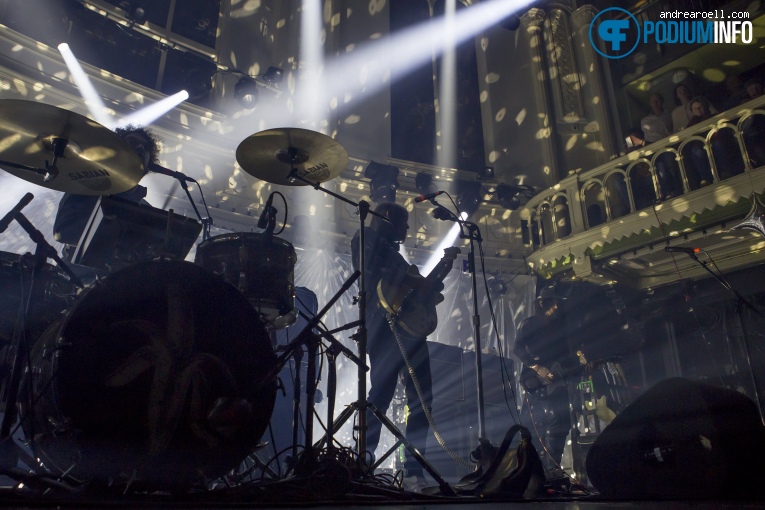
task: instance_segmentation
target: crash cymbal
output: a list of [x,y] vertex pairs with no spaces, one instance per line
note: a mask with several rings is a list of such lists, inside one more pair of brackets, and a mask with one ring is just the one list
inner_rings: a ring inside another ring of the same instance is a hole
[[337,141],[326,135],[314,131],[297,128],[277,128],[263,131],[253,134],[240,143],[236,152],[236,157],[239,164],[246,172],[257,178],[274,184],[299,186],[309,184],[300,180],[291,180],[289,176],[292,168],[296,169],[297,175],[315,184],[328,181],[340,175],[346,167],[349,158],[347,152]]
[[[111,130],[79,114],[46,104],[23,100],[1,99],[0,104],[0,162],[0,167],[9,173],[32,183],[55,190],[84,195],[102,195],[119,193],[133,188],[144,175],[143,160],[131,147]],[[26,169],[10,166],[15,164],[31,168]]]

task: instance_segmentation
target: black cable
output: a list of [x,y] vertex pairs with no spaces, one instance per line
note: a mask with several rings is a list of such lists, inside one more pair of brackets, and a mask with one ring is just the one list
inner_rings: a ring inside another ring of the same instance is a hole
[[285,209],[284,214],[284,218],[281,229],[277,232],[274,233],[274,235],[278,235],[282,233],[284,230],[286,226],[288,215],[288,207],[286,199],[282,193],[278,191],[276,191],[272,192],[276,195],[280,196],[284,204]]
[[[486,274],[484,253],[482,243],[478,242],[479,252],[479,256],[486,295],[490,313],[492,327],[497,339],[497,347],[498,355],[502,369],[500,370],[504,400],[513,420],[516,424],[520,424],[520,415],[518,409],[518,404],[514,384],[515,378],[509,374],[502,346],[502,343],[498,329],[497,322],[489,289],[488,280]],[[513,415],[513,411],[507,397],[507,386],[511,386],[511,392],[513,399],[515,412],[517,417]],[[513,380],[512,386],[508,383]]]

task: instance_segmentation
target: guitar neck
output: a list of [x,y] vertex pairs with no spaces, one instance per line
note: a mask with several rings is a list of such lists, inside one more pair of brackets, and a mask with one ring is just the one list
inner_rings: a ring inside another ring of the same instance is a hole
[[448,274],[452,267],[454,261],[459,250],[448,251],[435,267],[431,271],[427,276],[426,279],[432,283],[436,281],[442,281]]

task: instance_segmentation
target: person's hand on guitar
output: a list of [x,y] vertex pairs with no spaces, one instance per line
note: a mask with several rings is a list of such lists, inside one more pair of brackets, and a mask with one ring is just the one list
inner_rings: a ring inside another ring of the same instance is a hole
[[555,375],[546,367],[542,365],[531,365],[530,368],[536,372],[541,378],[547,381],[552,381],[555,379]]

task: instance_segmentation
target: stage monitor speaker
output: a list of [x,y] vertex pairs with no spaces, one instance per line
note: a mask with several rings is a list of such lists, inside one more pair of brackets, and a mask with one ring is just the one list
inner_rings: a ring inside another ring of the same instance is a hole
[[644,393],[620,413],[591,446],[586,461],[586,468],[591,483],[604,497],[625,499],[762,499],[760,484],[765,477],[765,429],[761,423],[755,402],[735,391],[679,378],[670,378],[659,383]]

